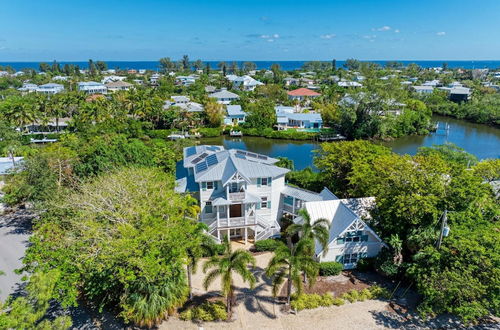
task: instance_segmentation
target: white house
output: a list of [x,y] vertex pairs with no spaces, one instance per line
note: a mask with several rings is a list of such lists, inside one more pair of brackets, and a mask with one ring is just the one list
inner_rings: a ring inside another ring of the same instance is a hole
[[162,108],[167,109],[171,107],[171,106],[175,106],[185,110],[188,112],[201,112],[205,111],[203,105],[195,102],[191,102],[189,96],[179,95],[177,96],[173,96],[172,95],[171,100],[167,100]]
[[432,86],[427,86],[421,85],[423,86],[412,86],[412,88],[416,93],[421,94],[432,94],[434,90],[434,87]]
[[39,85],[36,91],[38,92],[36,93],[43,93],[41,94],[51,95],[56,94],[63,91],[64,90],[64,86],[60,84],[52,83],[46,83],[48,84],[40,85]]
[[229,125],[239,125],[246,122],[245,121],[247,113],[242,110],[241,105],[227,105],[226,108],[227,112],[227,116],[224,119],[224,124]]
[[293,113],[281,112],[277,114],[277,119],[278,129],[296,128],[305,129],[318,129],[322,128],[322,118],[320,114],[316,113]]
[[280,212],[279,208],[281,192],[285,186],[285,174],[290,170],[273,165],[279,160],[267,156],[236,149],[226,150],[220,146],[213,146],[204,145],[184,148],[183,170],[176,173],[178,177],[176,191],[181,192],[189,192],[198,199],[201,207],[200,220],[208,226],[208,232],[219,240],[226,235],[231,238],[239,237],[244,239],[253,238],[255,241],[268,238],[280,232],[280,226],[278,222]]
[[106,76],[101,80],[102,84],[106,84],[112,82],[123,81],[127,78],[125,76],[109,75],[111,76]]
[[305,208],[310,214],[312,221],[325,217],[331,224],[328,253],[324,254],[319,245],[316,249],[317,258],[321,261],[331,260],[342,262],[345,268],[353,268],[360,258],[375,256],[385,244],[363,220],[369,218],[369,210],[374,204],[374,198],[348,199],[339,199],[326,188],[318,193],[286,185],[284,176],[290,170],[273,165],[279,160],[267,156],[237,149],[226,150],[221,146],[202,145],[185,148],[182,166],[177,172],[176,191],[180,193],[188,192],[199,201],[201,209],[200,220],[208,226],[208,232],[220,241],[226,234],[230,238],[242,238],[246,242],[250,238],[255,241],[268,238],[280,232],[279,218],[286,217],[298,223],[304,220],[297,216],[300,209]]
[[[379,236],[367,225],[365,221],[342,201],[343,200],[327,200],[306,202],[304,206],[310,216],[312,223],[321,218],[329,221],[330,225],[330,232],[328,244],[328,248],[325,252],[317,242],[315,251],[318,261],[336,261],[342,263],[345,269],[350,269],[354,268],[359,260],[363,258],[376,256],[385,245]],[[297,223],[301,223],[303,219],[298,217],[293,220]]]
[[189,86],[195,83],[198,78],[198,76],[196,75],[191,75],[187,76],[177,76],[176,79],[176,83],[185,86]]
[[134,87],[134,85],[124,81],[119,80],[117,81],[113,81],[106,84],[105,85],[108,91],[111,92],[124,91],[129,90]]
[[90,81],[88,82],[79,82],[77,87],[79,91],[84,92],[88,94],[106,94],[107,92],[107,88],[104,84],[96,82]]
[[209,97],[214,98],[216,99],[218,103],[227,105],[231,103],[231,102],[239,99],[238,95],[229,91],[226,91],[228,90],[224,88],[220,90],[220,91],[209,94]]
[[23,83],[23,86],[20,88],[18,88],[18,91],[20,91],[24,94],[27,93],[36,92],[38,88],[38,85],[31,83]]
[[227,75],[226,78],[233,84],[233,88],[235,89],[239,89],[245,91],[251,91],[255,90],[256,86],[263,85],[263,83],[255,79],[248,75],[245,75],[240,77],[236,75]]
[[339,81],[338,84],[338,86],[346,88],[358,88],[364,86],[360,83],[355,81]]

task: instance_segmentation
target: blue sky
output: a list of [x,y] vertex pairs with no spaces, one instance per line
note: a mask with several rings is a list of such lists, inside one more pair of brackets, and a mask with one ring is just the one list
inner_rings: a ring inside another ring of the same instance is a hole
[[104,0],[51,0],[47,1],[29,0],[0,0],[0,61],[13,61],[86,60],[90,58],[105,60],[154,60],[166,56],[176,59],[187,53],[191,59],[216,60],[323,60],[352,58],[378,60],[392,59],[409,60],[479,60],[500,60],[500,0],[426,0],[412,1],[400,0],[286,1],[236,0],[228,1],[208,0],[204,1]]

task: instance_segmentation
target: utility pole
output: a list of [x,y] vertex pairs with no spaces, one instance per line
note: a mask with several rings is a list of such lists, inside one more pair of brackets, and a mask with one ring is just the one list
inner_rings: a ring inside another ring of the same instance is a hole
[[441,227],[438,241],[437,246],[438,251],[440,249],[443,237],[444,230],[447,220],[447,211],[446,208],[442,217]]

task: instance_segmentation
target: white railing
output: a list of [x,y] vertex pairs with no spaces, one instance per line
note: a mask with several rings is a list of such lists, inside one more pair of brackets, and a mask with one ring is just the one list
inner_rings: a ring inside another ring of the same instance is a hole
[[229,200],[233,201],[237,201],[244,200],[245,198],[245,192],[230,192],[229,195]]

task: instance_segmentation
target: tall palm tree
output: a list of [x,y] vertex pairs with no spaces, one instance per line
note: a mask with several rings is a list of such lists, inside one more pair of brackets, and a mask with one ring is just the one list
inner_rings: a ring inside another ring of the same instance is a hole
[[277,296],[282,285],[285,280],[287,281],[287,305],[290,306],[292,287],[293,285],[299,295],[303,290],[303,283],[301,273],[303,272],[308,275],[309,283],[310,287],[315,281],[319,270],[319,266],[312,256],[314,250],[312,242],[310,239],[301,238],[295,245],[289,244],[290,245],[281,244],[275,251],[275,255],[270,261],[266,270],[266,275],[272,278],[272,287],[273,297]]
[[255,268],[256,261],[254,257],[247,251],[240,249],[233,252],[229,240],[223,239],[225,250],[223,256],[214,256],[211,258],[204,264],[203,269],[204,273],[210,270],[206,276],[203,284],[206,291],[210,285],[216,278],[220,277],[221,281],[221,289],[223,294],[226,298],[228,316],[231,313],[234,300],[234,289],[233,272],[240,275],[244,282],[248,282],[251,288],[253,288],[256,282],[256,278],[249,269],[249,265]]
[[[305,239],[309,241],[312,246],[316,240],[320,244],[323,250],[323,254],[326,255],[328,248],[329,234],[330,224],[328,220],[324,218],[320,218],[313,222],[307,210],[304,208],[299,210],[298,215],[303,219],[302,223],[295,223],[289,226],[286,231],[287,235],[291,237],[296,234]],[[314,245],[313,250],[314,252]]]
[[213,255],[215,250],[215,243],[212,237],[205,233],[208,228],[204,223],[198,222],[195,230],[193,233],[192,238],[198,240],[197,244],[193,245],[186,250],[187,268],[188,283],[189,289],[189,299],[193,299],[192,290],[192,275],[196,272],[199,259],[204,256]]

